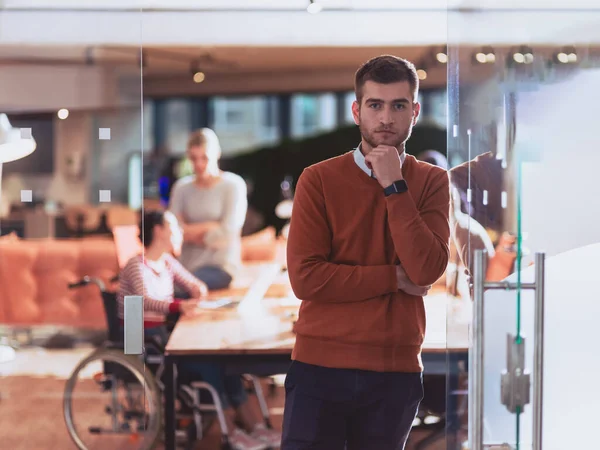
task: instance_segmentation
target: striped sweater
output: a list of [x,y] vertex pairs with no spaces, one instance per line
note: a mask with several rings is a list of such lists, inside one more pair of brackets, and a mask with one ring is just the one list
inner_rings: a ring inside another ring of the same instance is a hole
[[130,259],[120,273],[119,278],[119,291],[117,296],[119,317],[122,321],[124,317],[124,297],[134,295],[142,295],[144,306],[144,324],[145,328],[156,326],[163,324],[168,313],[179,311],[180,300],[174,299],[174,286],[177,285],[191,293],[194,287],[200,282],[176,260],[173,256],[166,254],[160,261],[146,261],[142,255],[136,255]]

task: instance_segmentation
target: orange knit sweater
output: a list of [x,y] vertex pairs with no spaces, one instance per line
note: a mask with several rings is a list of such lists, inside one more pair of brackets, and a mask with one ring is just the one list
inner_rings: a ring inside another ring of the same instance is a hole
[[325,367],[359,369],[383,372],[418,372],[422,370],[421,349],[425,331],[425,315],[423,299],[398,290],[394,265],[400,263],[413,283],[423,286],[433,284],[445,271],[449,256],[449,182],[447,172],[408,155],[403,166],[403,174],[409,188],[407,192],[386,197],[380,184],[359,168],[350,152],[314,165],[304,170],[297,183],[287,249],[288,269],[293,291],[302,302],[296,328],[297,338],[292,359]]

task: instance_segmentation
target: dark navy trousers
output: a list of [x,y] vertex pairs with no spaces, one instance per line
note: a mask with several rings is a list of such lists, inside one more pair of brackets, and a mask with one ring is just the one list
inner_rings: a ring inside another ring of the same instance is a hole
[[282,450],[403,450],[423,395],[422,373],[374,372],[361,370],[335,369],[312,365],[294,361],[290,367],[285,382],[286,397],[283,423]]

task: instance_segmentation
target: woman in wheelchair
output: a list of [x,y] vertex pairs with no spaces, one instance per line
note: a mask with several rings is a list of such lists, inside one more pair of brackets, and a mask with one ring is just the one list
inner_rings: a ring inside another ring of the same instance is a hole
[[[175,216],[171,212],[155,211],[144,212],[140,228],[144,252],[131,258],[121,272],[119,278],[120,285],[118,294],[119,316],[122,322],[124,315],[124,297],[131,295],[142,295],[144,306],[144,328],[146,337],[157,338],[166,346],[169,333],[166,324],[167,316],[172,313],[191,314],[201,314],[197,302],[208,293],[206,285],[183,267],[173,255],[179,255],[183,239],[182,230]],[[230,443],[234,449],[245,450],[260,450],[266,448],[279,446],[281,437],[279,433],[265,427],[249,401],[241,377],[225,375],[223,368],[217,364],[188,363],[179,365],[179,371],[187,378],[196,378],[212,385],[219,394],[222,403],[230,433]],[[191,298],[186,300],[174,298],[175,285],[187,291]],[[234,418],[240,423],[243,429],[235,424]]]

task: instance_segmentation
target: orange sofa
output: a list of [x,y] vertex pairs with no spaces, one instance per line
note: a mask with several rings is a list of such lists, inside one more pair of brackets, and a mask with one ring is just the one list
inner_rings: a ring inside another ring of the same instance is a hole
[[[87,275],[100,278],[107,282],[118,273],[117,251],[113,240],[109,238],[95,238],[56,240],[50,239],[22,240],[12,236],[0,237],[0,323],[14,326],[57,325],[87,328],[105,328],[105,320],[100,295],[95,285],[75,290],[68,290],[68,284]],[[242,257],[244,261],[267,261],[282,257],[282,242],[276,239],[273,228],[267,228],[255,234],[242,238]]]

